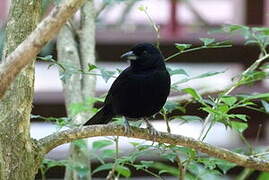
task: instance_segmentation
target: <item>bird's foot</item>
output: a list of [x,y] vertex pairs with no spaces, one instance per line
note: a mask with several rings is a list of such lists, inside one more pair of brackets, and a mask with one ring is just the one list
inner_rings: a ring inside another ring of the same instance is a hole
[[127,119],[125,117],[124,120],[124,134],[127,135],[132,133],[131,127]]
[[156,130],[151,123],[147,120],[145,120],[147,127],[149,133],[155,138],[155,136],[159,136],[160,135],[159,131]]

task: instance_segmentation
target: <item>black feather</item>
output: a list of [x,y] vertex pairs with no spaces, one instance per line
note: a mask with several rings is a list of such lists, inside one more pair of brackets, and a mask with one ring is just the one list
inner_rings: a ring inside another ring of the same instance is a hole
[[106,111],[105,107],[102,108],[88,121],[83,125],[90,125],[101,124],[105,124],[111,121],[114,115],[113,114],[113,113]]

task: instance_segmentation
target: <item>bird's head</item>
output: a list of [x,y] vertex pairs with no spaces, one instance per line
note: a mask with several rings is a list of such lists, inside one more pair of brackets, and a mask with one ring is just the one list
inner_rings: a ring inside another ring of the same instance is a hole
[[142,44],[138,44],[135,46],[128,52],[122,55],[121,58],[132,61],[131,62],[131,65],[136,66],[149,67],[161,64],[163,64],[163,57],[160,51],[153,45],[149,43],[140,43]]

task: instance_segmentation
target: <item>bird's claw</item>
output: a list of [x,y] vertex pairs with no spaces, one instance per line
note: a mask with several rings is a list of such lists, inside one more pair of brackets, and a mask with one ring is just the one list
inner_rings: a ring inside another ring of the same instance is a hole
[[158,137],[160,134],[160,132],[156,130],[148,120],[145,120],[147,127],[148,132],[154,137],[154,142],[157,135]]
[[159,131],[158,131],[152,126],[148,126],[147,129],[150,134],[155,137],[155,136],[159,136],[160,135]]

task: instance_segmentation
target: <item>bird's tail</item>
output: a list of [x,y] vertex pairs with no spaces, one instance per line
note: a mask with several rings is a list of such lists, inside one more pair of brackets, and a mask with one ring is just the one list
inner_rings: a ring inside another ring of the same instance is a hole
[[84,124],[84,126],[89,125],[104,124],[108,124],[106,123],[110,122],[114,115],[112,114],[114,113],[108,112],[106,110],[104,106],[101,110],[100,110],[91,118]]

